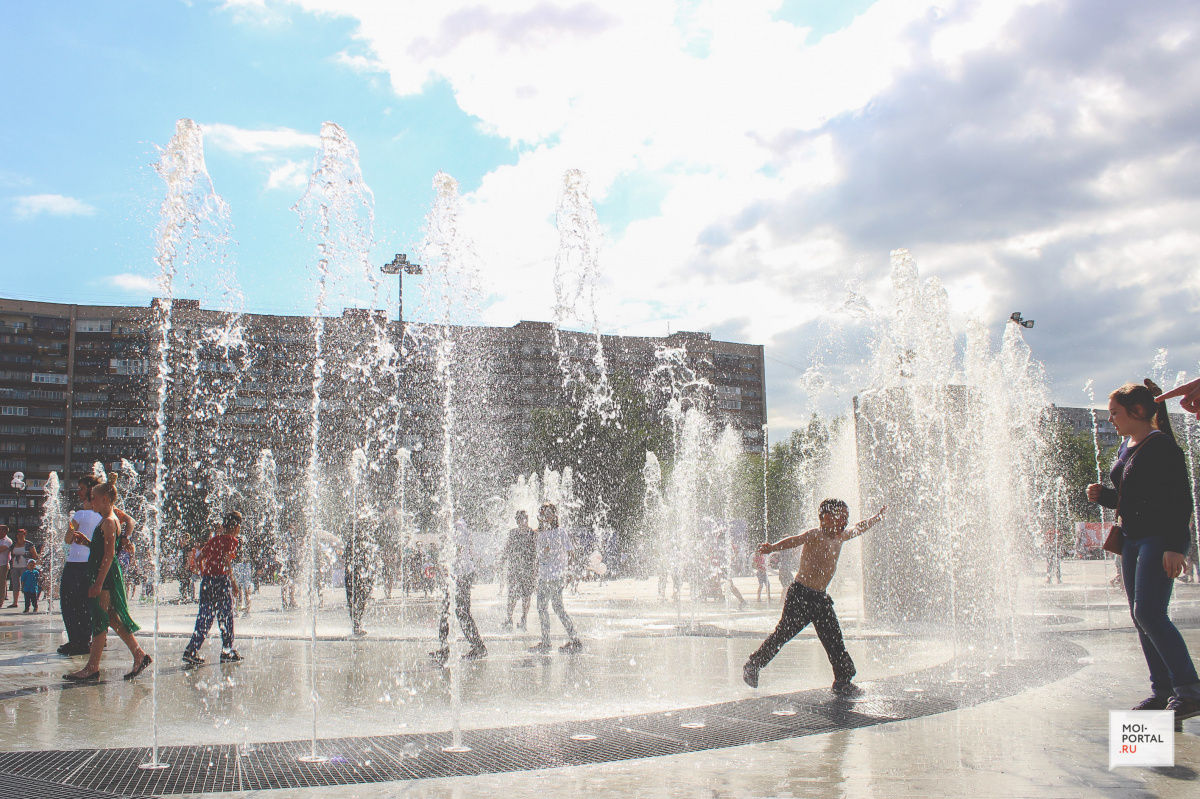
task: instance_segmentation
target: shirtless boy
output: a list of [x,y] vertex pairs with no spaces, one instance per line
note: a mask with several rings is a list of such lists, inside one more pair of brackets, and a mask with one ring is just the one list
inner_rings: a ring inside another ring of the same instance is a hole
[[785,644],[811,622],[814,626],[834,670],[833,692],[843,695],[855,695],[861,690],[851,682],[857,671],[845,647],[831,597],[825,592],[835,572],[843,543],[862,534],[881,520],[886,505],[874,516],[847,529],[848,507],[841,499],[826,499],[820,504],[819,513],[820,526],[773,543],[763,543],[757,551],[764,555],[801,546],[800,563],[794,580],[788,588],[781,618],[775,630],[749,658],[743,668],[743,678],[748,685],[757,688],[760,670],[768,664]]

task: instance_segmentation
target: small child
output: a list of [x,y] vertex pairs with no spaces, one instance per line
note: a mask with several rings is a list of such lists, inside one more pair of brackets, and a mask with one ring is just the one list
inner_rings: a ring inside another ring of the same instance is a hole
[[243,553],[239,553],[239,557],[232,565],[232,580],[236,587],[235,594],[241,597],[236,604],[235,611],[240,611],[242,618],[250,615],[251,590],[253,586],[253,569],[248,557]]
[[21,584],[25,600],[24,614],[30,612],[30,607],[36,613],[38,609],[38,599],[41,591],[40,582],[40,573],[36,561],[30,559],[21,577]]
[[753,560],[753,565],[756,575],[758,584],[757,587],[756,602],[761,602],[763,589],[765,588],[767,593],[767,601],[771,603],[771,593],[770,582],[767,573],[767,564],[766,555],[756,551]]
[[231,565],[239,550],[242,515],[236,511],[229,511],[225,516],[219,532],[198,549],[194,562],[201,576],[200,604],[193,634],[182,656],[185,666],[197,666],[206,662],[199,652],[216,617],[222,640],[220,663],[235,663],[244,660],[234,648],[234,629],[233,602],[239,590],[237,585],[231,579]]
[[776,629],[749,658],[743,668],[743,679],[751,687],[758,688],[759,673],[776,655],[782,647],[810,623],[814,625],[834,672],[833,692],[843,696],[854,696],[862,691],[851,682],[857,671],[845,647],[839,623],[831,599],[826,591],[835,571],[843,544],[865,532],[880,521],[886,506],[874,516],[847,530],[848,507],[844,501],[837,499],[825,499],[818,510],[819,526],[775,543],[763,543],[758,550],[763,555],[799,548],[801,552],[798,570],[786,593],[782,615]]

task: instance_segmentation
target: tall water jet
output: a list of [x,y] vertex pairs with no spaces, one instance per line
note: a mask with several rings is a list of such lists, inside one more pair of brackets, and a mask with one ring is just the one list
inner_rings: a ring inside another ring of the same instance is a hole
[[461,724],[462,706],[459,649],[457,593],[461,552],[460,545],[469,545],[466,525],[459,526],[463,509],[457,506],[464,479],[478,472],[482,464],[471,460],[487,443],[484,430],[478,428],[478,408],[471,409],[467,403],[483,404],[481,396],[472,393],[472,380],[480,390],[481,350],[454,322],[475,312],[479,293],[477,258],[471,240],[461,231],[458,183],[449,175],[439,172],[432,181],[436,199],[427,219],[427,234],[421,249],[428,273],[423,285],[434,321],[417,327],[417,337],[432,354],[441,414],[440,469],[437,500],[441,533],[448,623],[447,660],[450,676],[452,740],[447,752],[464,752],[470,749],[463,744]]
[[714,490],[713,495],[718,498],[722,553],[718,555],[723,572],[720,577],[727,612],[733,612],[733,599],[737,598],[740,605],[744,605],[744,600],[734,593],[733,579],[735,572],[733,530],[733,509],[736,491],[736,471],[741,455],[741,435],[730,425],[725,425],[716,442],[713,460]]
[[282,504],[279,496],[278,469],[274,455],[270,448],[261,448],[255,462],[252,494],[255,508],[255,535],[256,543],[260,551],[271,551],[275,564],[275,570],[280,571],[287,567],[285,552],[285,542],[282,533]]
[[202,131],[196,123],[188,119],[177,121],[175,134],[165,149],[155,169],[166,185],[166,194],[161,206],[154,260],[159,268],[158,287],[160,296],[154,303],[157,365],[153,372],[156,395],[156,405],[153,441],[155,471],[152,507],[152,541],[154,634],[152,644],[152,717],[153,739],[151,760],[139,766],[148,770],[168,767],[159,760],[158,723],[159,617],[159,600],[161,592],[161,549],[166,494],[167,400],[175,374],[170,361],[176,281],[212,255],[212,251],[227,239],[229,208],[215,191],[204,160]]
[[860,489],[866,509],[888,504],[888,522],[863,539],[865,612],[892,625],[919,622],[953,626],[956,641],[960,627],[980,633],[1001,632],[1015,645],[1017,570],[1011,567],[1029,550],[1037,525],[1036,505],[1047,476],[1044,464],[1049,463],[1044,414],[1049,405],[1042,366],[1033,360],[1017,326],[1006,325],[999,352],[993,355],[985,329],[974,325],[968,330],[966,351],[960,367],[945,292],[936,280],[921,281],[910,254],[902,250],[892,253],[892,281],[896,305],[875,343],[869,386],[855,400]]
[[[586,177],[579,169],[565,172],[556,217],[560,240],[559,249],[555,259],[554,286],[554,344],[565,392],[581,420],[594,414],[605,423],[616,421],[617,414],[604,353],[596,304],[600,278],[599,249],[601,233],[597,216],[588,194]],[[563,332],[569,327],[582,327],[587,336],[572,336]]]
[[641,523],[642,538],[639,562],[654,563],[658,576],[658,592],[661,597],[665,597],[666,584],[671,575],[667,538],[664,532],[665,528],[664,503],[662,489],[663,475],[661,465],[655,452],[647,451],[642,471],[643,479],[643,513]]
[[56,584],[54,578],[56,561],[55,552],[61,548],[58,538],[65,527],[65,515],[62,505],[61,488],[57,472],[50,472],[44,484],[43,489],[45,499],[41,511],[41,528],[45,535],[43,550],[48,555],[48,586],[46,607],[49,614],[53,611],[53,598]]
[[328,759],[316,752],[319,703],[316,675],[317,603],[318,556],[317,535],[320,527],[318,496],[321,472],[322,392],[326,370],[325,341],[327,304],[338,277],[346,272],[369,270],[368,255],[372,237],[373,197],[362,177],[356,147],[342,127],[327,121],[321,126],[320,145],[305,193],[293,208],[301,218],[301,226],[314,241],[317,254],[315,265],[317,293],[311,329],[313,357],[310,402],[309,445],[305,473],[306,492],[304,514],[308,545],[308,606],[310,614],[310,692],[312,707],[312,730],[309,754],[300,758],[303,762],[323,762]]

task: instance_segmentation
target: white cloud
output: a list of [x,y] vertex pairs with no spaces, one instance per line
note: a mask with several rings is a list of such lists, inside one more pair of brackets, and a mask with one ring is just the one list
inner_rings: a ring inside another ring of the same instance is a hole
[[105,282],[121,290],[133,293],[156,293],[159,289],[158,283],[155,279],[135,273],[121,273],[109,277]]
[[316,150],[320,145],[320,138],[318,134],[306,133],[289,128],[259,129],[248,129],[221,123],[205,123],[201,125],[206,144],[236,154],[259,154],[300,149]]
[[[350,69],[386,71],[397,94],[418,94],[434,80],[446,81],[463,111],[487,131],[523,146],[518,162],[493,169],[464,200],[463,227],[473,236],[494,280],[488,322],[510,324],[518,318],[546,318],[557,235],[552,217],[564,169],[584,169],[594,198],[607,197],[619,181],[648,181],[664,188],[656,209],[622,225],[602,252],[606,281],[601,316],[606,326],[628,332],[735,327],[759,342],[796,347],[794,332],[820,322],[849,278],[875,300],[885,293],[888,250],[911,246],[925,273],[940,275],[962,312],[998,315],[1043,302],[1042,355],[1074,380],[1071,348],[1084,333],[1043,335],[1055,313],[1070,310],[1095,342],[1110,337],[1097,323],[1120,300],[1155,308],[1178,293],[1177,308],[1200,306],[1200,281],[1187,255],[1196,244],[1190,221],[1200,210],[1193,151],[1200,78],[1185,55],[1200,20],[1194,4],[1172,0],[1144,9],[1076,0],[945,0],[935,12],[926,0],[879,0],[845,28],[810,44],[807,29],[774,19],[778,0],[698,0],[683,20],[669,0],[592,3],[585,0],[386,4],[365,0],[293,0],[292,6],[357,20],[353,46],[339,60]],[[773,406],[791,419],[804,413]]]
[[19,219],[30,219],[41,215],[58,216],[90,216],[95,214],[95,208],[78,199],[58,194],[38,194],[19,197],[15,199],[14,208],[14,215]]
[[317,151],[320,146],[320,136],[284,127],[268,129],[248,129],[222,123],[206,123],[201,125],[207,146],[239,156],[248,156],[267,170],[267,177],[265,186],[266,190],[303,188],[307,180],[306,162],[290,157],[300,151]]
[[307,185],[308,175],[308,169],[305,162],[289,160],[278,166],[271,169],[268,178],[267,189],[279,189],[283,188],[302,189]]
[[383,65],[379,62],[359,54],[352,54],[346,51],[341,51],[334,57],[333,61],[354,71],[364,73],[373,73],[386,71]]

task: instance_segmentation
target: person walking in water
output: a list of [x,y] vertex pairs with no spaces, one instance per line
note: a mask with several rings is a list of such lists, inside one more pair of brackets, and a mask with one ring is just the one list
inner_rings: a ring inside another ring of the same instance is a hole
[[[360,515],[344,543],[342,558],[344,565],[344,585],[349,615],[352,622],[352,635],[357,636],[367,635],[362,623],[368,602],[371,597],[374,586],[374,564],[379,560],[379,551],[371,531],[372,519]],[[359,514],[359,509],[355,508],[353,512]]]
[[9,529],[7,525],[0,524],[0,606],[7,602],[9,581],[8,579],[9,567],[13,542],[9,535]]
[[98,681],[100,664],[102,659],[109,627],[113,628],[129,649],[133,657],[133,669],[124,675],[126,680],[132,680],[151,664],[152,659],[140,646],[134,634],[140,629],[129,615],[122,576],[115,556],[118,549],[121,525],[115,512],[118,494],[114,481],[110,480],[90,488],[91,507],[102,519],[89,542],[81,533],[76,533],[73,543],[87,543],[90,551],[88,569],[92,582],[87,592],[91,603],[92,633],[89,660],[82,669],[65,675],[65,679],[75,682]]
[[567,532],[559,526],[557,508],[553,503],[547,502],[539,508],[539,526],[536,540],[538,567],[537,606],[541,631],[541,641],[529,650],[542,655],[551,651],[549,606],[552,606],[568,637],[568,641],[559,650],[565,653],[574,653],[582,650],[582,645],[572,621],[566,612],[563,603],[563,592],[571,545]]
[[502,558],[506,562],[508,591],[506,620],[503,625],[503,629],[510,630],[513,626],[513,613],[518,600],[522,601],[522,611],[518,629],[525,630],[527,626],[527,619],[535,583],[536,559],[536,532],[528,525],[528,515],[524,509],[516,512],[515,519],[517,526],[509,532]]
[[234,663],[244,660],[234,648],[234,630],[233,601],[239,588],[231,581],[231,565],[239,550],[242,515],[235,510],[225,514],[219,533],[215,535],[197,551],[196,562],[201,578],[199,608],[193,634],[181,658],[186,665],[202,665],[205,661],[199,653],[215,617],[221,633],[222,645],[220,663]]
[[1173,710],[1176,730],[1181,732],[1183,720],[1200,714],[1200,680],[1185,641],[1168,614],[1174,579],[1181,576],[1189,543],[1189,525],[1193,507],[1185,456],[1173,437],[1166,406],[1155,401],[1161,393],[1150,379],[1142,385],[1129,383],[1111,393],[1108,405],[1110,419],[1118,434],[1127,437],[1119,449],[1110,475],[1114,488],[1092,483],[1086,490],[1088,500],[1116,510],[1122,541],[1121,567],[1123,582],[1139,641],[1150,673],[1151,695],[1136,705],[1133,710]]
[[40,559],[42,554],[27,539],[27,531],[22,528],[17,530],[15,538],[13,542],[9,564],[9,577],[13,593],[13,603],[8,607],[16,607],[18,603],[18,598],[22,591],[22,583],[21,576],[29,561]]
[[753,567],[755,571],[757,579],[757,586],[756,601],[761,603],[762,599],[762,593],[765,587],[767,594],[767,602],[771,603],[771,592],[770,581],[767,574],[767,568],[766,555],[760,552],[756,552],[753,558]]
[[[486,657],[487,650],[471,613],[471,593],[475,575],[471,535],[465,521],[459,520],[454,524],[453,535],[454,552],[444,560],[452,566],[454,578],[454,589],[455,613],[463,633],[472,647],[462,656],[465,661]],[[444,666],[449,657],[450,597],[449,571],[445,571],[443,583],[443,597],[439,622],[439,648],[430,653],[431,659]]]
[[834,671],[833,692],[846,696],[858,694],[862,691],[851,682],[856,673],[854,663],[845,648],[842,633],[831,599],[826,591],[835,571],[843,544],[865,532],[881,520],[886,506],[874,516],[858,523],[847,531],[848,507],[841,499],[826,499],[818,506],[820,526],[772,544],[766,541],[757,550],[764,555],[779,551],[800,548],[799,567],[794,580],[787,589],[781,618],[775,630],[749,658],[743,668],[743,679],[751,687],[758,687],[759,673],[777,654],[783,646],[810,623],[814,625]]

